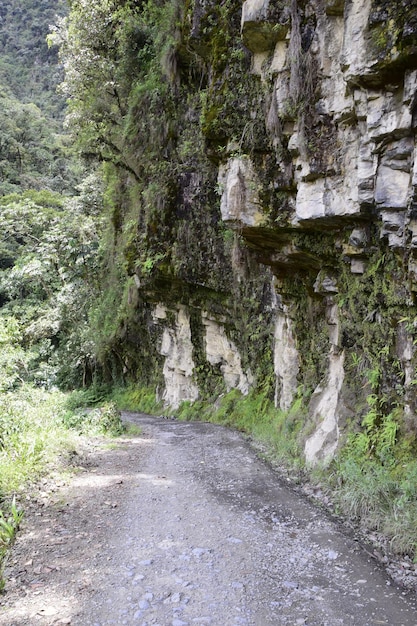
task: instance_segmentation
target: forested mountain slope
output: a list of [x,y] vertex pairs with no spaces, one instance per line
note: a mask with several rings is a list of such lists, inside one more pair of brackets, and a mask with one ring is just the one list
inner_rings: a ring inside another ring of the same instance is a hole
[[[77,159],[63,125],[66,100],[59,87],[64,75],[56,47],[48,47],[47,38],[53,24],[58,22],[68,10],[66,2],[13,0],[0,5],[0,302],[1,371],[0,390],[8,391],[24,380],[51,387],[59,379],[69,384],[77,363],[81,372],[83,358],[80,354],[80,343],[86,318],[86,291],[93,289],[94,267],[88,264],[97,251],[97,218],[102,203],[100,178],[96,178],[94,166],[87,172]],[[78,333],[73,334],[74,324]],[[74,376],[80,380],[78,371]]]
[[65,104],[65,100],[57,93],[57,87],[63,76],[62,68],[58,61],[58,53],[56,49],[48,47],[47,36],[51,26],[55,24],[58,16],[64,16],[69,9],[66,0],[57,0],[53,2],[49,0],[9,0],[0,4],[0,45],[1,49],[0,68],[0,83],[18,100],[23,103],[33,103],[49,117],[62,118]]
[[5,194],[27,189],[49,189],[60,192],[71,190],[74,180],[69,161],[69,154],[62,126],[66,99],[56,91],[63,78],[63,72],[56,49],[48,47],[47,38],[50,28],[68,9],[65,1],[41,0],[37,2],[13,0],[0,4],[0,194]]

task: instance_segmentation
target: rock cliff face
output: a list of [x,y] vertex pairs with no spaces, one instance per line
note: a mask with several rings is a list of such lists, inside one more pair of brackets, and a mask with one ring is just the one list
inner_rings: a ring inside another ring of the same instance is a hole
[[[381,416],[400,406],[408,431],[415,430],[415,337],[417,330],[417,149],[414,130],[417,122],[417,7],[413,0],[260,0],[232,1],[197,0],[179,5],[182,27],[175,47],[175,88],[188,105],[177,104],[180,120],[175,140],[178,169],[169,217],[159,217],[159,224],[147,223],[149,264],[135,265],[136,300],[150,308],[146,323],[139,323],[133,306],[125,337],[150,332],[152,349],[165,361],[155,378],[162,398],[174,408],[183,400],[211,399],[236,387],[243,394],[266,386],[278,410],[288,411],[296,398],[303,397],[308,416],[304,426],[305,458],[311,464],[331,458],[347,428],[356,428],[369,405],[369,396],[377,397]],[[125,354],[125,366],[132,371],[134,360],[144,356]],[[165,245],[151,251],[149,242],[159,236]]]
[[[355,0],[344,2],[285,3],[277,13],[276,5],[267,1],[247,0],[242,9],[242,36],[244,44],[252,53],[252,73],[260,77],[262,84],[269,87],[267,126],[275,141],[277,163],[283,178],[265,179],[265,173],[249,158],[232,156],[220,169],[219,179],[224,185],[221,204],[222,218],[241,230],[245,238],[260,251],[263,260],[285,284],[290,276],[302,272],[306,299],[321,299],[329,343],[325,374],[312,393],[309,410],[315,431],[305,441],[305,458],[312,463],[335,452],[340,434],[340,422],[348,412],[356,412],[358,403],[349,406],[345,365],[346,351],[355,350],[355,358],[366,359],[365,370],[377,369],[381,381],[401,351],[399,338],[404,323],[399,318],[401,308],[407,320],[414,320],[415,262],[414,248],[416,179],[415,113],[417,104],[417,8],[410,2],[396,3]],[[381,349],[370,357],[372,346],[360,346],[349,332],[346,318],[349,314],[342,300],[366,281],[372,281],[373,264],[382,262],[385,254],[392,258],[392,271],[397,277],[385,273],[374,310],[370,303],[355,321],[355,334],[361,335],[361,326],[370,323],[380,327]],[[395,378],[407,414],[413,414],[410,374],[406,374],[414,350],[409,340],[407,355],[400,356]],[[279,229],[268,218],[268,207],[262,206],[260,190],[263,184],[281,191],[281,200],[286,210]],[[282,229],[285,241],[277,243],[265,259],[262,237],[253,236],[252,231],[263,228],[274,233]],[[300,242],[299,233],[307,233],[306,242],[323,233],[328,233],[326,246],[315,248],[314,258],[308,261],[309,251]],[[292,370],[294,357],[283,358],[279,371]],[[387,297],[388,291],[398,303],[398,312],[385,306]],[[285,408],[292,400],[283,389],[278,403]],[[278,324],[276,345],[285,340],[283,330]],[[384,334],[382,318],[387,318],[391,333]],[[290,311],[298,302],[290,297],[286,309]],[[385,351],[386,363],[382,366],[380,358]]]

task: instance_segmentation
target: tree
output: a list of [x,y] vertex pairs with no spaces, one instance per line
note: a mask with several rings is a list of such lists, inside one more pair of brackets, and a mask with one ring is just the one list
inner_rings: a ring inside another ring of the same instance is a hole
[[14,194],[0,199],[0,231],[2,235],[0,243],[0,323],[8,325],[12,323],[19,328],[20,349],[25,349],[30,357],[25,372],[25,379],[44,384],[50,384],[60,378],[61,367],[80,382],[91,354],[91,343],[87,337],[89,304],[98,289],[98,256],[101,208],[100,204],[101,186],[99,175],[91,175],[80,188],[78,195],[70,199],[48,192],[28,192],[22,195]]
[[65,71],[65,79],[61,88],[69,99],[69,111],[66,124],[73,132],[84,156],[94,156],[105,161],[111,161],[129,170],[132,174],[137,175],[132,157],[126,149],[123,131],[123,122],[127,114],[132,83],[138,76],[151,43],[148,26],[140,10],[143,3],[126,0],[122,2],[114,0],[76,0],[71,3],[70,17],[60,19],[49,38],[50,44],[58,44]]
[[61,134],[56,133],[50,122],[34,103],[23,104],[4,90],[0,94],[0,196],[24,190],[33,189],[39,190],[44,189],[67,193],[74,190],[74,183],[73,160],[66,145],[65,137]]
[[64,16],[68,11],[67,1],[63,0],[24,0],[9,0],[0,4],[0,84],[6,86],[10,95],[22,103],[34,103],[57,128],[57,121],[62,121],[65,102],[61,95],[56,94],[56,86],[62,79],[62,67],[60,67],[56,50],[48,49],[46,38],[49,31],[49,25],[55,21],[57,15]]

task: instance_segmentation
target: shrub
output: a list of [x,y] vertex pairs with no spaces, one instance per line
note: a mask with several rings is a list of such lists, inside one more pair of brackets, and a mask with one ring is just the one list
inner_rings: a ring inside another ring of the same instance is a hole
[[121,419],[121,414],[114,402],[107,402],[100,407],[90,410],[68,411],[63,415],[63,423],[67,428],[75,430],[81,434],[95,435],[104,434],[114,436],[118,436],[126,431]]

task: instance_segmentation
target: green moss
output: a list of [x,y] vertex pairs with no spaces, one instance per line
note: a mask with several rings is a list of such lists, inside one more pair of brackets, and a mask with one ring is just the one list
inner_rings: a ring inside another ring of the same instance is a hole
[[[224,148],[229,141],[234,141],[240,146],[240,150],[244,152],[257,150],[260,144],[265,143],[265,126],[262,108],[261,85],[250,74],[250,56],[242,44],[240,34],[241,3],[234,0],[227,0],[226,2],[213,4],[201,19],[198,51],[210,62],[210,80],[200,92],[201,102],[201,112],[200,121],[202,131],[212,149],[211,157],[220,160]],[[248,110],[252,113],[251,118],[247,114]],[[203,50],[200,48],[203,41]]]
[[414,3],[407,0],[401,3],[391,0],[374,0],[372,4],[368,23],[370,35],[369,42],[369,55],[378,59],[376,68],[381,82],[391,80],[397,82],[405,69],[414,67],[417,56],[416,34],[417,30],[417,8]]
[[339,262],[340,257],[335,245],[335,234],[331,231],[326,231],[325,227],[320,231],[308,231],[295,233],[292,238],[295,247],[318,261],[321,268],[327,265],[334,270],[335,268],[335,264]]
[[328,367],[328,358],[330,351],[329,333],[325,315],[326,303],[320,298],[312,298],[304,289],[300,289],[300,294],[297,299],[297,303],[293,311],[294,331],[297,342],[297,347],[300,359],[300,383],[303,387],[306,401],[317,385],[323,381],[327,373]]
[[231,322],[226,328],[229,337],[237,347],[242,360],[242,366],[243,370],[252,374],[254,381],[254,387],[273,401],[275,390],[275,380],[273,358],[273,350],[275,313],[273,307],[272,274],[269,268],[255,264],[249,253],[243,249],[243,255],[247,255],[245,261],[249,264],[252,281],[235,281],[233,291],[233,305]]
[[375,252],[370,258],[366,271],[363,276],[352,275],[348,266],[343,269],[340,278],[340,292],[339,297],[342,340],[342,347],[347,348],[351,356],[347,363],[349,382],[357,392],[359,397],[365,395],[371,390],[379,395],[384,412],[390,412],[391,408],[402,401],[404,378],[404,373],[397,355],[397,330],[399,321],[406,310],[412,315],[416,314],[415,307],[411,307],[406,287],[407,269],[401,256],[390,250]]

